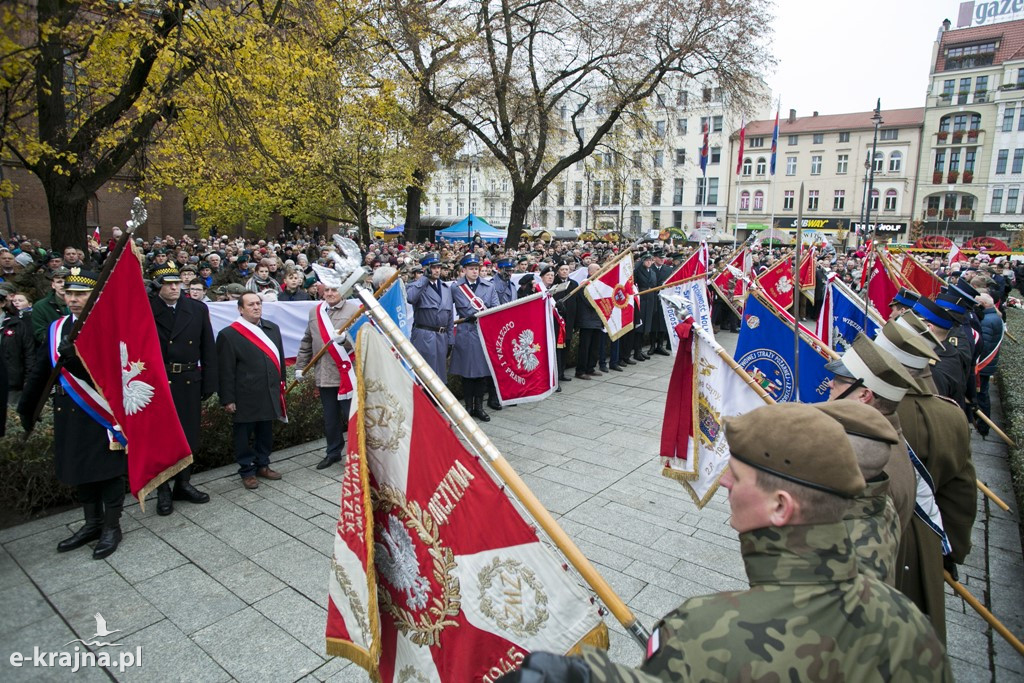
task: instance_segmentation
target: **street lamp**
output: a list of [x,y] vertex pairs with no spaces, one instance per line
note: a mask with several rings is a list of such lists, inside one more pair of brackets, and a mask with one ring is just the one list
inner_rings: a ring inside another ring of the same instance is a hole
[[[865,212],[865,219],[862,225],[864,230],[868,230],[870,225],[871,203],[873,196],[873,184],[875,173],[875,159],[877,152],[877,147],[879,126],[883,123],[880,105],[880,98],[878,98],[872,119],[874,123],[874,137],[872,149],[869,161],[870,166],[870,170],[868,178],[867,198]],[[860,241],[858,235],[858,247]]]

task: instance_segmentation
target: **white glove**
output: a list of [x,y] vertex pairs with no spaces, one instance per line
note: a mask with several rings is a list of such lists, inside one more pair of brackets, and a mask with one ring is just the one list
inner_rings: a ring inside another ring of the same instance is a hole
[[347,331],[346,331],[332,337],[332,343],[339,344],[343,344],[349,339]]
[[294,378],[296,382],[302,382],[304,378],[304,374],[302,370],[301,369],[297,369],[294,374]]

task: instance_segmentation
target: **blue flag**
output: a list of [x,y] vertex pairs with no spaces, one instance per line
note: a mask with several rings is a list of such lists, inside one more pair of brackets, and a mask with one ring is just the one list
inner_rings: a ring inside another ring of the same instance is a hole
[[770,165],[770,174],[775,176],[776,170],[776,165],[779,130],[779,112],[777,108],[774,127],[772,135]]
[[[407,337],[411,337],[411,320],[408,315],[404,284],[400,279],[382,295],[379,302],[391,318]],[[369,317],[364,312],[348,331],[350,339],[355,339],[361,326],[369,321]]]
[[754,295],[749,295],[746,301],[735,357],[737,363],[759,383],[772,398],[779,402],[801,401],[808,404],[828,400],[829,384],[832,374],[824,368],[828,360],[801,337],[799,353],[799,394],[795,387],[793,326],[786,322]]
[[830,342],[834,350],[840,353],[844,352],[852,343],[858,333],[865,332],[870,339],[874,339],[881,329],[877,322],[869,315],[866,324],[867,329],[864,329],[864,301],[841,286],[832,286],[832,326]]

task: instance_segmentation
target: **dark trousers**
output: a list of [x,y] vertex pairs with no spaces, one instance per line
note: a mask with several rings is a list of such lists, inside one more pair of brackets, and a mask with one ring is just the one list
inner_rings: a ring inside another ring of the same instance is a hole
[[464,401],[469,401],[473,399],[483,399],[485,393],[490,383],[490,377],[479,377],[477,378],[463,377],[461,381]]
[[[992,376],[980,375],[980,387],[977,393],[976,398],[977,406],[985,416],[991,417],[991,403],[989,393],[989,383]],[[988,425],[978,419],[974,421],[981,425],[979,432],[983,434],[987,434],[989,430]]]
[[119,476],[110,479],[78,485],[76,488],[79,501],[85,506],[93,505],[102,511],[104,525],[108,527],[116,526],[120,518],[125,497],[125,480],[123,476]]
[[[258,422],[240,422],[234,423],[234,444],[236,460],[239,466],[239,475],[244,478],[254,476],[258,468],[269,466],[273,439],[273,421],[260,421]],[[250,436],[253,440],[253,444],[250,448]]]
[[595,369],[598,359],[599,346],[600,337],[604,332],[599,329],[588,329],[584,328],[580,330],[580,338],[578,354],[578,360],[576,368],[576,374],[584,374]]
[[326,443],[326,457],[333,459],[340,460],[342,456],[342,449],[344,445],[351,401],[350,399],[338,400],[338,387],[319,387],[318,390],[323,411],[323,418]]

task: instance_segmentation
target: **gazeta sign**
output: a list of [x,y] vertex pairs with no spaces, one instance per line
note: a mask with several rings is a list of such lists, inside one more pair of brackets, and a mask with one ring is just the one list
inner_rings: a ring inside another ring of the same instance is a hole
[[970,0],[960,4],[957,24],[957,28],[976,26],[1024,18],[1024,0],[994,0],[984,1]]

